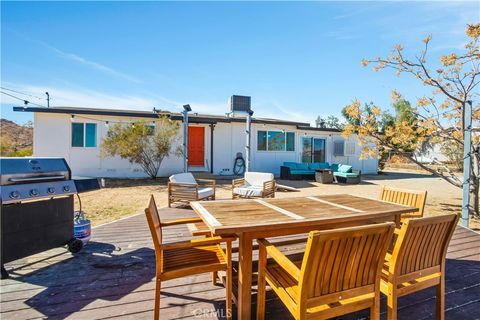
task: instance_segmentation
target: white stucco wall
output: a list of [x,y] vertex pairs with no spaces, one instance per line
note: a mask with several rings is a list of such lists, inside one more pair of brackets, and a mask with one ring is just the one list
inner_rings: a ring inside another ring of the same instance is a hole
[[[109,116],[84,116],[79,115],[74,118],[74,122],[97,123],[97,147],[71,147],[71,116],[65,114],[35,113],[34,120],[34,157],[62,157],[66,159],[72,170],[73,175],[84,176],[131,178],[146,177],[139,165],[132,164],[126,160],[116,157],[101,158],[100,151],[101,142],[109,130],[104,121],[120,121],[128,123],[136,121],[148,121],[144,118],[116,118]],[[355,142],[355,155],[340,157],[333,156],[333,142],[342,138],[340,133],[297,130],[295,126],[252,124],[251,151],[251,170],[271,172],[278,175],[280,171],[280,166],[286,161],[300,162],[302,153],[302,140],[304,136],[326,139],[326,161],[330,163],[343,163],[351,165],[364,173],[377,173],[377,159],[359,160],[361,148],[356,142],[355,136],[349,139]],[[245,158],[245,123],[217,123],[214,129],[213,148],[214,152],[213,167],[213,174],[232,175],[234,162],[237,152],[241,152]],[[282,130],[295,132],[295,151],[281,151],[277,152],[263,151],[257,151],[257,134],[258,130]],[[183,158],[172,155],[164,160],[160,169],[159,176],[166,176],[183,171]],[[211,149],[210,128],[208,124],[200,124],[190,123],[191,126],[205,126],[205,168],[192,168],[201,171],[210,171],[212,163],[210,156]],[[179,143],[182,143],[183,138],[182,127],[179,131]],[[83,118],[99,119],[98,121]]]

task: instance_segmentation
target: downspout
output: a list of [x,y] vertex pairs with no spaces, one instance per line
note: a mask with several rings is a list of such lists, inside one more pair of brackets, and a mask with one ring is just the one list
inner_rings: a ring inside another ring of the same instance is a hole
[[250,150],[251,150],[250,146],[251,138],[251,118],[254,112],[250,110],[247,115],[246,120],[246,142],[245,151],[246,155],[245,160],[245,172],[249,172],[250,170]]
[[213,173],[214,157],[214,130],[215,124],[211,124],[209,125],[210,127],[210,173],[214,174]]

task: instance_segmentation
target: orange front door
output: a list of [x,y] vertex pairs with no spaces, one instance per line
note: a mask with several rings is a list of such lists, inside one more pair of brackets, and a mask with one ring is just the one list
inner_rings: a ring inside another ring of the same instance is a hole
[[194,166],[204,166],[204,127],[188,127],[188,161],[189,165]]

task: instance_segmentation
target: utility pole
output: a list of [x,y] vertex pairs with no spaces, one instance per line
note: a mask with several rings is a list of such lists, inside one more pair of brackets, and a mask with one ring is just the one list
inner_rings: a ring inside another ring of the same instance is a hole
[[49,109],[50,105],[50,97],[48,92],[45,92],[45,93],[47,97],[47,106]]
[[464,109],[464,117],[463,121],[464,125],[464,153],[463,176],[463,197],[461,219],[462,225],[467,228],[469,227],[469,217],[470,195],[471,166],[471,148],[472,140],[471,142],[472,124],[472,101],[470,100],[465,103]]

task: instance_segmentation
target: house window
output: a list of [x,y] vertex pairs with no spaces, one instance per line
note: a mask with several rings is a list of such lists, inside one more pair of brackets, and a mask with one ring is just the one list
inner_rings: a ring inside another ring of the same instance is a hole
[[96,147],[97,125],[94,123],[72,123],[72,147]]
[[295,149],[295,133],[293,132],[287,132],[286,135],[286,151],[294,151]]
[[267,138],[268,136],[268,151],[284,151],[285,149],[286,142],[285,137],[285,133],[280,131],[268,131]]
[[266,151],[267,149],[267,132],[265,131],[258,131],[257,138],[257,150],[260,151]]
[[96,147],[96,124],[92,123],[86,123],[85,125],[86,129],[85,139],[86,143],[85,142],[85,147]]
[[334,144],[334,156],[344,156],[344,141],[342,140],[340,141],[335,141]]
[[257,131],[257,151],[295,151],[295,132],[273,131]]
[[84,145],[84,124],[82,123],[72,123],[72,147],[83,147]]

